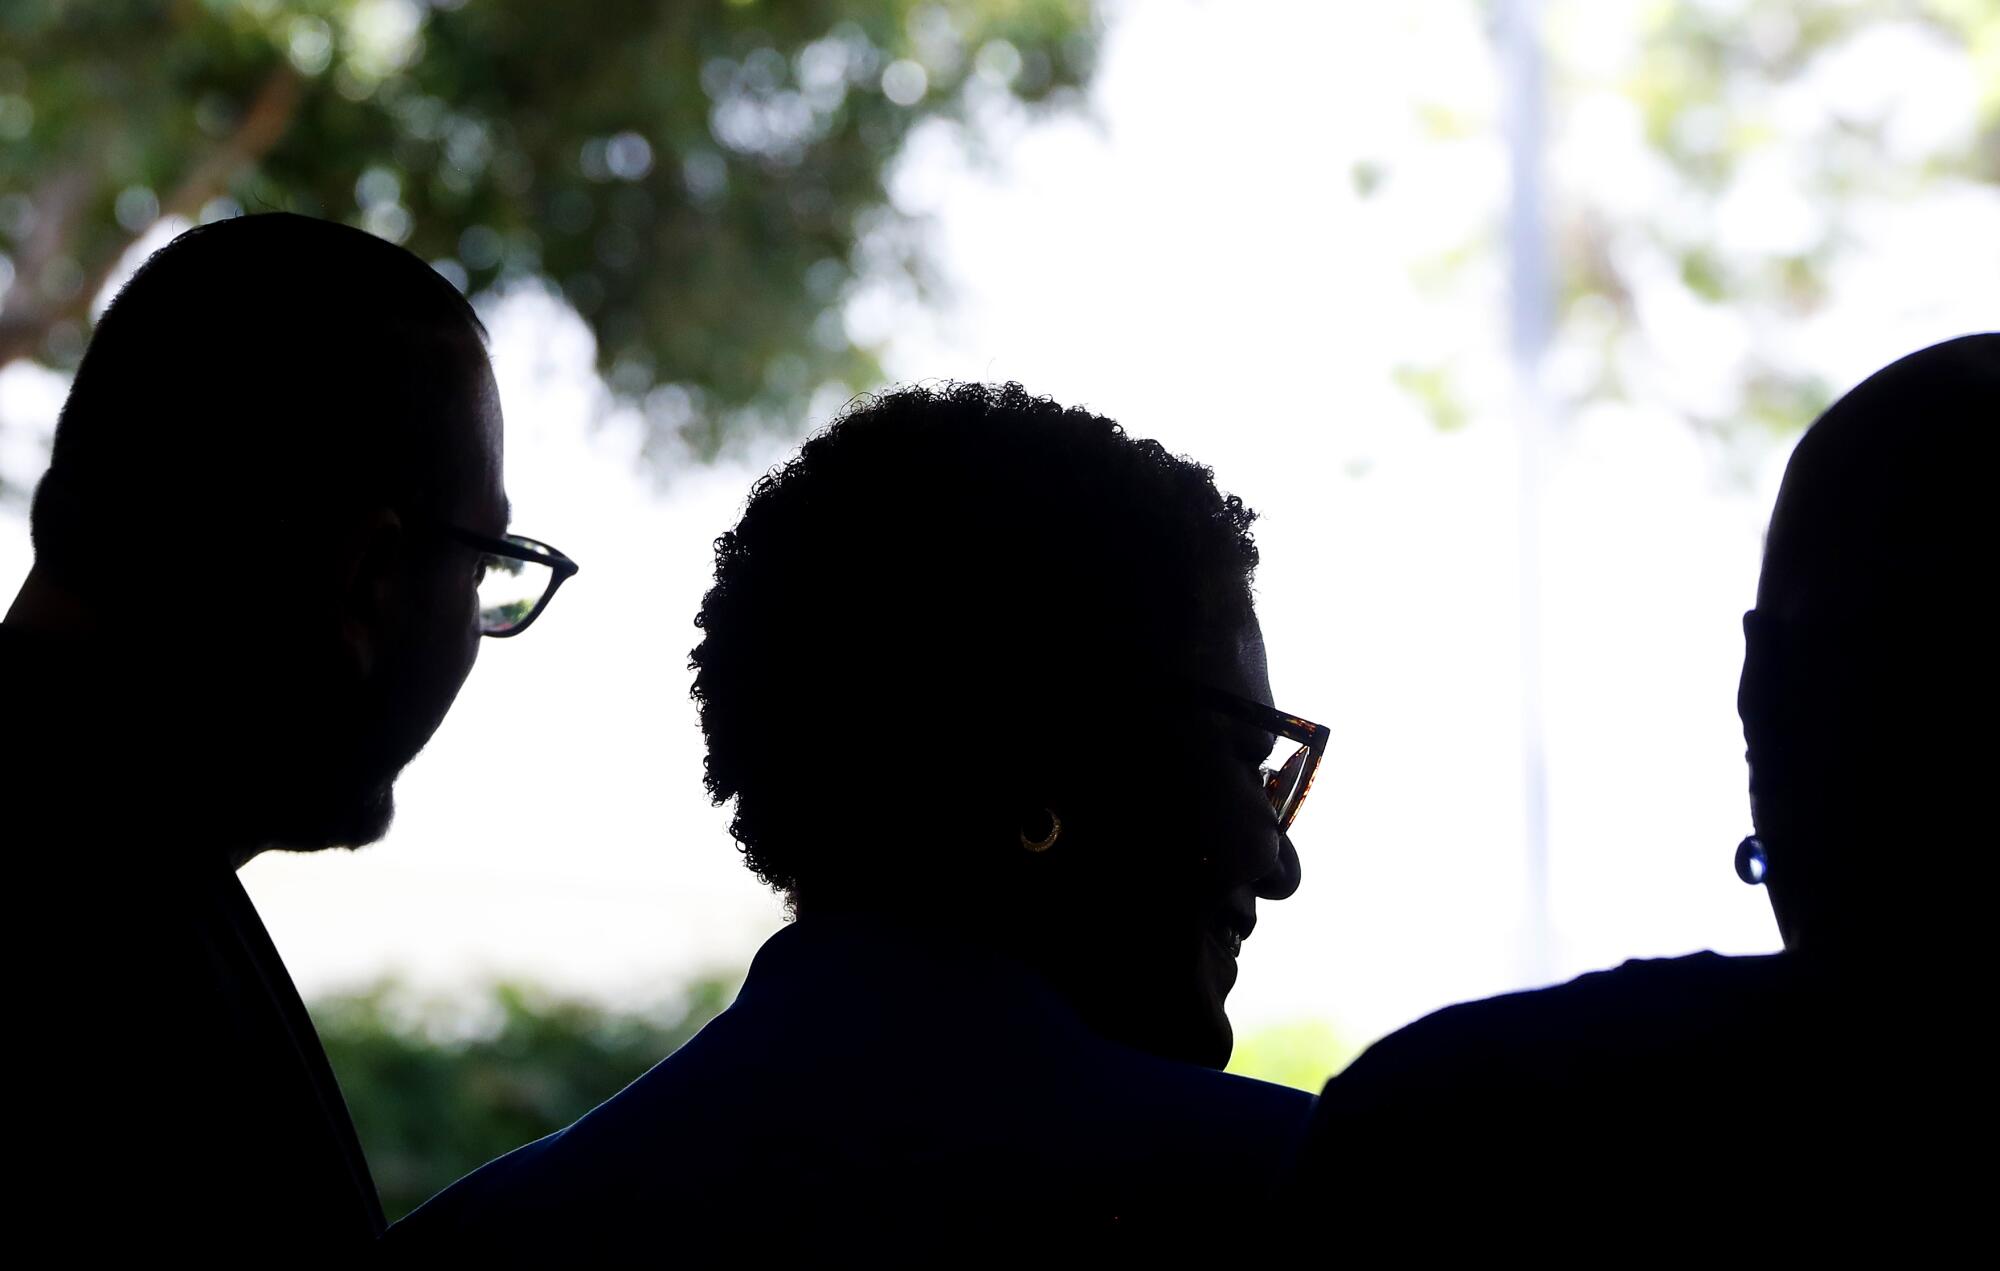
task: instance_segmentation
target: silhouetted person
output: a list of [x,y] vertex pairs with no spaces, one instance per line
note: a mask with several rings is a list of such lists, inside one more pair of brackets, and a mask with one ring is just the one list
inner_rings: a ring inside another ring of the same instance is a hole
[[[8,1071],[19,1227],[67,1254],[122,1249],[294,1262],[367,1246],[383,1225],[374,1187],[314,1030],[234,871],[261,851],[355,847],[381,837],[391,820],[391,781],[440,723],[472,665],[482,634],[521,625],[520,587],[505,531],[500,414],[478,320],[453,287],[410,253],[350,227],[273,213],[191,229],[149,259],[104,314],[68,395],[33,509],[35,566],[0,626],[0,830],[13,876],[10,975],[19,992]],[[569,569],[518,562],[522,575]]]
[[[391,1230],[387,1246],[409,1257],[713,1247],[746,1258],[857,1247],[958,1257],[1065,1235],[1230,1231],[1267,1222],[1260,1205],[1291,1156],[1312,1100],[1304,1093],[1218,1073],[1233,1044],[1223,1005],[1259,901],[1290,896],[1300,871],[1285,831],[1325,734],[1273,710],[1249,583],[1257,558],[1247,509],[1216,491],[1209,471],[1096,417],[1005,386],[901,389],[863,402],[755,485],[739,525],[721,538],[693,658],[712,797],[735,803],[732,832],[751,870],[787,896],[797,918],[763,946],[733,1007],[633,1085],[571,1126],[476,1171]],[[1281,734],[1279,773],[1262,770]]]
[[1780,955],[1635,961],[1558,987],[1450,1007],[1381,1041],[1326,1087],[1301,1165],[1299,1203],[1345,1249],[1390,1240],[1407,1253],[1588,1251],[1620,1263],[1691,1245],[1704,1254],[1838,1252],[1851,1258],[1949,1248],[1986,1222],[1992,1121],[1986,1016],[1990,1013],[1994,639],[1987,614],[1995,571],[1994,440],[2000,421],[2000,336],[1982,334],[1938,345],[1897,362],[1851,391],[1805,433],[1790,461],[1771,522],[1739,691],[1756,834],[1737,849],[1738,874],[1767,886],[1786,949]]

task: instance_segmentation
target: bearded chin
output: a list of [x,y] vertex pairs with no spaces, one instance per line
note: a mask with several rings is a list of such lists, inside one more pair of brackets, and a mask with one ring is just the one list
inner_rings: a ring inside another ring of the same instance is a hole
[[291,852],[312,852],[336,848],[355,849],[377,842],[386,835],[393,820],[395,808],[392,783],[385,782],[370,790],[353,792],[308,805],[294,804],[271,819],[272,829],[264,842],[268,849]]

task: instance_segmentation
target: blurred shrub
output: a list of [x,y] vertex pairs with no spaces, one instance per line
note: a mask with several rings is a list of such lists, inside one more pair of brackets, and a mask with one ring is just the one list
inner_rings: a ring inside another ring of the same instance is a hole
[[1265,1028],[1238,1039],[1228,1072],[1318,1093],[1327,1080],[1354,1058],[1358,1049],[1341,1039],[1331,1026],[1321,1021],[1307,1020]]
[[732,1000],[734,982],[704,977],[677,998],[652,1009],[627,1012],[504,982],[472,1000],[419,1000],[394,981],[316,1002],[311,1011],[347,1101],[389,1218],[395,1220],[474,1167],[566,1125],[625,1086],[696,1033]]

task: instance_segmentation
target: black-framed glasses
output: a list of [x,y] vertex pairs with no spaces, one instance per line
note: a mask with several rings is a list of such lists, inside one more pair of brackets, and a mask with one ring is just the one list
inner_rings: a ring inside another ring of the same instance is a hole
[[477,582],[480,630],[483,637],[506,638],[520,634],[541,614],[563,582],[578,571],[579,566],[562,552],[538,540],[511,533],[497,539],[450,525],[441,526],[446,535],[480,552]]
[[1328,742],[1329,731],[1325,726],[1279,711],[1273,707],[1206,685],[1197,685],[1198,694],[1206,704],[1278,737],[1282,742],[1271,758],[1276,759],[1285,741],[1298,743],[1298,749],[1274,766],[1267,763],[1262,768],[1266,794],[1277,817],[1281,832],[1288,831],[1309,791]]

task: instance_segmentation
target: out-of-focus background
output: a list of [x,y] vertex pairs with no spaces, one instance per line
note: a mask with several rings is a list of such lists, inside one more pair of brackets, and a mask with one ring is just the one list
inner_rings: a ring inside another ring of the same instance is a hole
[[[1932,341],[2000,324],[2000,4],[1992,0],[1124,0],[716,0],[598,0],[196,0],[151,4],[11,0],[0,12],[0,601],[30,566],[26,505],[91,319],[145,254],[191,223],[274,207],[345,219],[411,247],[471,294],[492,331],[518,529],[562,546],[584,567],[528,637],[488,647],[451,718],[405,776],[390,838],[360,853],[257,860],[243,877],[320,1021],[393,1215],[479,1161],[560,1125],[637,1074],[717,1010],[782,909],[743,869],[702,789],[685,658],[715,536],[730,526],[751,480],[856,391],[911,378],[1015,379],[1214,464],[1220,483],[1261,510],[1259,599],[1279,705],[1334,727],[1325,767],[1296,831],[1306,884],[1263,916],[1233,1000],[1240,1071],[1314,1088],[1371,1039],[1438,1006],[1643,956],[1777,947],[1765,901],[1729,868],[1748,821],[1733,687],[1763,526],[1790,444],[1818,410],[1877,366]],[[160,427],[201,428],[203,401],[161,401]],[[228,349],[217,348],[213,393],[229,394]]]

